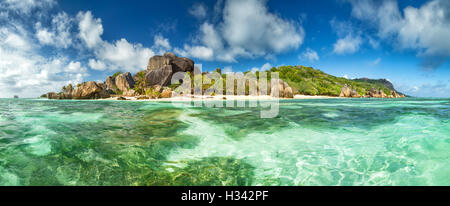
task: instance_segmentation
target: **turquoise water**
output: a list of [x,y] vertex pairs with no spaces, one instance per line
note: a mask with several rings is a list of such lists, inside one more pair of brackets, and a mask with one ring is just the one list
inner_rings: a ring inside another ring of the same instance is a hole
[[338,99],[281,101],[279,117],[271,119],[260,119],[260,108],[218,108],[196,107],[187,103],[96,101],[66,101],[10,99],[0,99],[0,185],[450,185],[450,99],[428,99],[408,98],[404,99]]

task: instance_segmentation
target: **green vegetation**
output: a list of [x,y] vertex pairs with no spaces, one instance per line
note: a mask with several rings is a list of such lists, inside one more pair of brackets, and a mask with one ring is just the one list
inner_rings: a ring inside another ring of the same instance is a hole
[[142,95],[146,93],[145,88],[146,90],[145,74],[146,70],[138,72],[135,76],[135,82],[134,89],[138,94]]
[[70,92],[74,89],[73,88],[72,84],[68,84],[68,86],[63,86],[61,91],[63,92],[61,93]]
[[[357,91],[362,96],[367,95],[369,90],[373,88],[377,90],[381,90],[386,94],[391,94],[391,91],[394,90],[392,85],[388,80],[356,79],[352,80],[340,77],[333,76],[311,67],[299,66],[281,66],[277,68],[273,67],[267,75],[268,81],[268,91],[270,91],[271,74],[270,72],[279,72],[279,78],[287,83],[293,90],[294,94],[315,95],[339,96],[343,87],[347,85],[353,90]],[[135,76],[135,81],[136,81],[134,89],[139,95],[159,96],[158,92],[148,88],[145,81],[145,71],[140,71]],[[194,87],[194,81],[203,79],[202,94],[215,85],[215,79],[211,79],[207,77],[208,72],[194,76],[195,75],[189,72],[186,75],[190,77],[191,81],[191,86]],[[227,87],[226,80],[227,74],[222,74],[220,67],[214,70],[221,75],[223,79],[223,94],[227,93],[226,89]],[[245,94],[249,95],[249,81],[246,81],[245,86]],[[182,84],[173,84],[169,86],[173,91]],[[237,80],[235,80],[234,90],[234,94],[237,95]],[[255,74],[257,79],[259,77],[259,70]],[[219,94],[216,90],[212,95],[217,95]],[[114,77],[122,72],[117,72],[117,73],[112,76]],[[244,75],[250,72],[248,70]]]
[[124,72],[119,71],[115,73],[111,76],[114,78],[115,78],[119,75],[123,73]]
[[161,95],[162,94],[158,91],[154,91],[156,90],[152,88],[150,88],[145,91],[145,95],[146,95],[152,98],[159,98]]
[[270,70],[272,72],[279,72],[279,78],[289,84],[294,90],[294,92],[307,95],[320,95],[339,96],[342,88],[346,85],[357,91],[361,95],[366,95],[368,91],[372,88],[379,90],[383,90],[386,94],[390,94],[391,90],[381,83],[379,82],[373,82],[350,80],[345,78],[337,77],[327,74],[319,70],[317,70],[311,67],[297,66],[280,66],[282,67],[275,68],[275,67]]

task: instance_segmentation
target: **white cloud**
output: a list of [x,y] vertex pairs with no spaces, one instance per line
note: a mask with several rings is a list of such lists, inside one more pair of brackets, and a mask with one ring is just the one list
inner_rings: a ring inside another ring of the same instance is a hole
[[[90,67],[94,69],[101,70],[102,68],[112,70],[116,70],[120,69],[132,72],[137,72],[146,68],[149,58],[155,55],[155,52],[149,48],[144,47],[141,43],[134,44],[129,42],[124,38],[121,39],[112,43],[105,41],[101,38],[103,31],[103,26],[100,19],[95,19],[91,12],[87,11],[88,12],[79,12],[77,16],[79,23],[79,36],[88,48],[92,49],[95,57],[106,66],[96,64],[91,62]],[[171,48],[168,40],[161,36],[157,35],[155,38],[155,47],[166,49]]]
[[170,50],[171,48],[171,46],[167,38],[165,38],[161,35],[156,35],[154,38],[154,46],[157,47],[162,47],[162,48]]
[[306,51],[304,51],[301,55],[300,53],[299,59],[302,60],[307,60],[311,62],[316,61],[320,60],[319,59],[318,53],[315,51],[309,48],[307,48]]
[[362,40],[360,36],[353,37],[352,35],[348,35],[345,37],[337,40],[337,41],[333,46],[333,52],[337,54],[350,54],[354,53],[359,50],[360,47],[362,43]]
[[59,91],[61,87],[70,81],[75,82],[81,82],[86,75],[87,77],[86,69],[76,62],[72,62],[68,63],[67,58],[63,57],[57,57],[47,58],[42,56],[37,52],[33,50],[29,50],[11,49],[6,47],[0,46],[0,75],[0,97],[7,97],[11,98],[14,95],[18,95],[22,97],[37,97],[44,93],[51,91]]
[[[221,12],[223,21],[216,24],[205,22],[200,26],[200,32],[198,38],[201,44],[193,46],[187,46],[187,48],[200,48],[209,54],[199,55],[195,56],[203,56],[205,60],[216,60],[230,62],[236,62],[236,58],[242,57],[247,58],[262,57],[285,52],[293,49],[297,49],[302,43],[305,35],[302,27],[297,23],[284,19],[277,15],[269,11],[264,0],[227,0]],[[181,54],[189,54],[191,53],[182,49],[176,49]],[[215,7],[216,10],[223,7]]]
[[363,42],[360,33],[360,31],[355,31],[354,27],[353,26],[350,22],[342,22],[335,20],[337,19],[331,19],[330,23],[334,31],[337,33],[338,37],[337,41],[334,43],[333,48],[333,52],[337,54],[351,54],[357,52],[360,48]]
[[114,70],[121,69],[132,72],[137,72],[146,68],[148,61],[150,57],[156,55],[153,51],[148,48],[143,47],[141,44],[133,44],[129,43],[126,39],[122,39],[115,42],[114,44],[104,43],[101,48],[98,48],[95,52],[96,56],[101,60],[108,62],[109,69]]
[[52,45],[56,47],[64,48],[68,48],[72,43],[72,39],[70,30],[72,26],[72,19],[64,12],[62,12],[53,17],[52,22],[52,26],[50,29],[46,28],[43,28],[40,22],[36,23],[36,37],[42,45]]
[[93,48],[99,46],[104,41],[100,38],[103,33],[103,27],[101,21],[101,19],[95,19],[90,11],[86,11],[88,12],[79,12],[77,16],[77,17],[79,21],[78,27],[79,25],[79,36],[84,42],[88,48]]
[[259,71],[261,72],[270,70],[272,67],[273,66],[269,63],[265,63],[264,65],[259,68],[255,67],[251,69],[251,72],[255,72]]
[[0,46],[4,47],[8,47],[8,48],[21,50],[23,51],[32,49],[31,48],[30,41],[27,36],[22,33],[25,31],[16,28],[8,27],[0,27]]
[[[43,29],[38,29],[36,36],[41,43],[44,44],[51,44],[53,42],[54,34],[55,33],[50,32],[45,28],[41,28]],[[38,25],[40,25],[39,23]]]
[[346,73],[343,77],[343,78],[348,79],[349,79],[348,75]]
[[198,3],[196,4],[195,4],[188,10],[189,14],[190,14],[198,19],[202,19],[206,17],[207,13],[206,8],[203,4]]
[[152,47],[153,50],[155,50],[155,53],[159,54],[163,54],[172,49],[172,48],[168,39],[163,36],[159,34],[154,36],[154,44]]
[[89,64],[88,62],[89,67],[93,69],[93,70],[97,70],[102,71],[106,70],[107,67],[105,63],[99,60],[91,59],[89,59]]
[[224,47],[222,38],[216,30],[213,25],[206,22],[202,24],[200,28],[202,36],[201,35],[201,40],[204,45],[212,49],[217,50],[223,50]]
[[[0,72],[0,97],[10,97],[17,95],[24,97],[37,97],[50,91],[59,91],[62,86],[69,83],[76,84],[82,82],[85,77],[89,76],[87,67],[83,62],[84,58],[89,58],[88,66],[95,70],[114,70],[121,69],[125,71],[135,72],[145,69],[149,58],[155,54],[151,49],[145,47],[141,44],[128,42],[125,38],[111,43],[102,39],[103,27],[99,18],[95,18],[90,11],[85,12],[79,12],[76,19],[63,12],[51,16],[49,12],[43,14],[51,17],[49,22],[44,22],[48,19],[43,17],[35,18],[23,15],[19,19],[15,15],[9,16],[2,13],[2,17],[12,18],[0,25]],[[41,52],[44,45],[60,48],[67,48],[72,47],[83,53],[81,57],[70,58],[61,52],[53,53]],[[168,39],[157,35],[154,47],[171,49]],[[5,1],[0,1],[3,7]],[[35,12],[32,8],[29,12]],[[4,8],[0,8],[4,12]]]
[[[42,18],[33,18],[26,14],[33,12],[43,12],[45,6],[49,6],[51,1],[37,1],[26,0],[22,1],[2,1],[0,10],[5,9],[10,9],[6,12],[14,12],[21,15],[19,19],[16,15],[8,16],[8,21],[3,21],[0,28],[0,97],[11,97],[16,94],[22,97],[37,97],[44,93],[51,91],[59,91],[61,87],[69,82],[81,82],[84,77],[88,76],[87,69],[78,61],[69,61],[66,55],[59,53],[46,56],[40,49],[42,43],[62,43],[58,39],[63,39],[66,26],[63,24],[68,17],[62,13],[52,18],[51,27],[47,29],[48,33],[42,32],[39,34],[33,29]],[[41,10],[37,10],[38,6]]]
[[383,59],[380,58],[379,58],[375,59],[375,60],[371,62],[371,65],[376,66],[374,65],[378,65],[381,61]]
[[445,57],[447,60],[450,56],[450,41],[443,41],[443,39],[447,39],[450,33],[450,2],[446,0],[431,0],[424,4],[419,8],[408,6],[401,12],[396,1],[382,1],[382,2],[370,0],[362,1],[350,0],[352,7],[352,15],[356,18],[366,22],[378,29],[378,34],[381,39],[393,40],[395,46],[401,49],[411,49],[417,51],[418,55],[426,58],[436,56]]
[[17,13],[28,14],[35,9],[45,9],[52,8],[55,4],[56,6],[56,1],[54,0],[5,0],[0,2],[0,8],[3,8]]
[[66,72],[75,73],[85,73],[87,71],[86,67],[82,67],[80,62],[75,62],[71,61],[67,66],[65,70]]
[[188,56],[205,60],[212,60],[214,55],[214,51],[210,48],[203,46],[194,46],[184,45],[184,48],[182,49],[175,48],[175,52],[181,55],[182,56]]
[[269,52],[274,52],[278,53],[286,50],[299,48],[298,47],[303,43],[304,33],[302,28],[297,26],[293,23],[285,20],[278,16],[269,12],[265,4],[265,1],[255,0],[228,0],[225,5],[223,17],[223,23],[221,26],[224,38],[231,47],[238,47],[257,55],[264,55]]

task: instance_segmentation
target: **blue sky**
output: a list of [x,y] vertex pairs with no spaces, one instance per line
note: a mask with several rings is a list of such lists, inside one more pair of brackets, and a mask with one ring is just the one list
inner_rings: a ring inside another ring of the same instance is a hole
[[62,85],[92,80],[102,81],[117,70],[135,72],[145,69],[149,57],[170,51],[180,56],[186,56],[203,65],[203,70],[213,70],[218,67],[229,71],[262,70],[281,65],[299,65],[312,66],[333,75],[350,78],[385,78],[393,82],[397,89],[413,96],[450,97],[450,2],[445,0],[402,1],[388,0],[322,0],[318,1],[270,0],[210,0],[204,1],[168,0],[164,1],[116,0],[64,0],[0,0],[0,97],[10,97],[16,94],[25,97],[36,97],[45,92],[58,90]]

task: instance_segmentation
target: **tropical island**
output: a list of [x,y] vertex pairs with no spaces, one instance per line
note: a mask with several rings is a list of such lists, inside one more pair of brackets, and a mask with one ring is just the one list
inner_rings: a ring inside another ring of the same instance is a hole
[[[185,72],[189,75],[191,79],[194,79],[194,61],[185,57],[178,57],[172,53],[168,52],[161,56],[154,56],[149,59],[148,68],[133,75],[129,72],[123,73],[119,71],[108,77],[101,83],[92,81],[80,83],[75,87],[71,84],[64,86],[60,92],[50,92],[41,96],[41,98],[56,99],[108,99],[126,100],[131,99],[135,100],[164,99],[171,98],[174,89],[181,84],[170,84],[173,74],[180,72]],[[396,91],[392,83],[385,79],[379,79],[377,80],[365,78],[355,79],[348,79],[331,75],[311,67],[299,66],[282,66],[270,68],[270,72],[278,72],[280,80],[278,86],[279,98],[293,98],[297,95],[308,96],[359,98],[402,98],[406,95]],[[201,94],[206,96],[205,91],[214,85],[214,79],[208,84],[203,84]],[[245,95],[249,96],[249,81],[245,81]],[[273,86],[268,86],[268,94],[275,98]],[[225,81],[227,74],[222,74],[221,69],[215,71],[222,75],[224,81],[223,84],[226,85]],[[204,80],[210,72],[203,72],[201,78]],[[184,94],[193,98],[194,90],[192,89],[190,94]],[[223,89],[223,95],[227,94],[226,89]],[[259,71],[256,71],[256,76],[259,77]],[[209,96],[221,95],[213,93]],[[269,74],[268,79],[272,79]],[[243,74],[250,73],[248,71]]]

